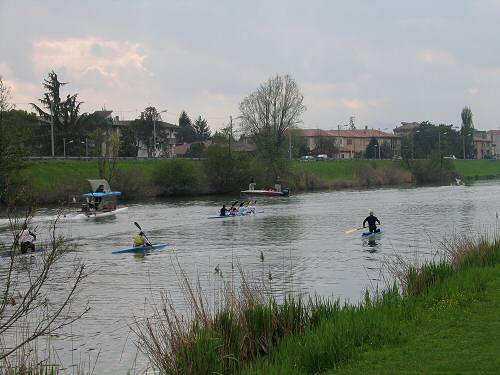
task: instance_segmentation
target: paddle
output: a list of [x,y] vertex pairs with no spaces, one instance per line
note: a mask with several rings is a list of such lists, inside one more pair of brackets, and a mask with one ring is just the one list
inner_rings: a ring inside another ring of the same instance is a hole
[[364,229],[365,228],[361,227],[359,228],[354,228],[346,231],[345,233],[348,234],[356,232],[356,231]]
[[144,235],[148,242],[148,243],[152,245],[152,243],[142,229],[140,225],[136,222],[134,222],[134,225],[142,232],[143,232]]
[[[347,231],[344,233],[349,234],[355,232],[359,230],[366,229],[365,227],[360,227],[358,228],[354,228]],[[379,226],[380,228],[380,225]]]

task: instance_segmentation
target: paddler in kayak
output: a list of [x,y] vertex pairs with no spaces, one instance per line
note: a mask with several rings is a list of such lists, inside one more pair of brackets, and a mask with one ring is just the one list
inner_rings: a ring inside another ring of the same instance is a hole
[[365,218],[365,219],[363,222],[363,228],[366,228],[366,223],[368,223],[370,233],[375,233],[380,232],[380,228],[379,230],[376,225],[377,222],[380,226],[380,220],[379,222],[378,218],[373,215],[373,211],[370,211],[369,216]]
[[230,210],[226,208],[226,206],[224,203],[222,207],[220,210],[220,214],[221,218],[223,216],[227,216]]
[[152,246],[147,239],[144,232],[142,231],[141,231],[135,236],[134,241],[134,247],[145,247]]

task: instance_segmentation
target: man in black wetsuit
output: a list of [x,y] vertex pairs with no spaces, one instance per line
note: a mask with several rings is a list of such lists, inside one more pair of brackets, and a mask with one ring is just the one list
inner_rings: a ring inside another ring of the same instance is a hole
[[230,210],[227,209],[225,203],[220,210],[220,216],[227,216],[227,214]]
[[366,223],[368,223],[370,233],[373,233],[380,232],[380,229],[377,229],[376,223],[378,223],[380,226],[380,220],[379,222],[378,218],[373,215],[373,211],[370,211],[370,215],[368,217],[367,216],[363,222],[363,228],[367,227],[366,226]]

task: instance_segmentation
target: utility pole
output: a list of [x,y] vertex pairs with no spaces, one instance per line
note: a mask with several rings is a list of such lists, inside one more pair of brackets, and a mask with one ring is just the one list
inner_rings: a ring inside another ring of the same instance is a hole
[[292,130],[288,129],[289,137],[289,159],[291,162],[292,158],[292,148],[291,135],[291,131]]

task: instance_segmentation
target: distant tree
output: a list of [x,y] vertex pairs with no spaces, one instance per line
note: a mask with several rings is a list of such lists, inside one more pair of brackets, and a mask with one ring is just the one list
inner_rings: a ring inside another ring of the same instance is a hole
[[266,162],[264,166],[268,169],[266,178],[271,179],[286,172],[288,167],[287,160],[288,148],[286,144],[288,130],[297,126],[301,121],[301,116],[306,108],[303,102],[304,98],[293,78],[289,75],[281,76],[276,75],[263,84],[254,92],[249,95],[240,103],[241,123],[243,133],[253,138],[257,146],[257,154],[260,159]]
[[62,144],[63,138],[75,138],[79,136],[80,130],[77,126],[80,118],[80,107],[82,102],[78,101],[78,94],[67,95],[65,100],[61,100],[61,88],[68,83],[59,81],[57,74],[52,70],[45,79],[42,84],[46,91],[41,99],[39,99],[41,106],[34,103],[30,103],[45,124],[46,132],[50,130],[50,125],[53,120],[54,127],[54,142],[56,153],[61,153],[63,147]]
[[197,135],[190,118],[186,112],[182,111],[179,118],[179,128],[177,131],[176,139],[177,137],[177,143],[190,143],[196,141]]
[[461,113],[462,124],[461,127],[460,134],[462,138],[462,145],[461,149],[462,149],[460,154],[462,158],[469,158],[473,157],[474,152],[473,135],[474,132],[473,117],[471,109],[468,107],[464,107]]
[[209,127],[207,121],[200,116],[199,116],[197,120],[195,122],[193,126],[194,129],[196,133],[196,137],[198,141],[204,141],[210,138],[211,132]]
[[138,154],[138,150],[139,146],[137,136],[135,132],[133,127],[126,127],[121,130],[121,139],[119,153],[119,157],[136,157]]
[[393,151],[390,143],[386,141],[385,141],[380,144],[380,157],[383,159],[391,159],[393,156]]
[[325,154],[329,156],[330,157],[334,157],[338,152],[338,148],[333,137],[319,137],[316,144],[316,148],[312,152],[317,155],[320,154]]
[[254,136],[263,136],[271,138],[276,148],[278,148],[285,142],[288,129],[296,127],[301,121],[301,116],[306,108],[303,102],[304,97],[294,79],[290,75],[280,76],[277,75],[263,84],[254,92],[249,95],[240,103],[241,123],[244,133]]
[[[2,113],[14,108],[14,106],[10,103],[11,99],[11,91],[10,87],[6,85],[2,76],[0,74],[0,116],[1,116]],[[0,117],[0,121],[1,121],[1,117]]]
[[[158,112],[156,108],[151,106],[146,108],[141,114],[139,119],[134,120],[131,125],[134,132],[138,140],[146,149],[148,157],[153,157],[155,147],[153,143],[154,142],[153,138],[154,124],[156,120],[156,126],[160,120],[161,122],[161,116]],[[158,125],[156,127],[156,132],[157,144],[161,136],[162,132]]]
[[378,140],[374,137],[372,137],[365,151],[365,158],[370,159],[378,159],[379,148],[379,144]]
[[196,142],[192,144],[187,153],[186,156],[193,158],[200,158],[204,156],[206,151],[206,148],[203,142]]

